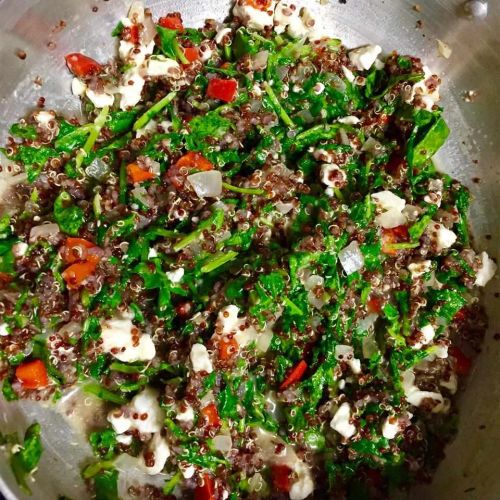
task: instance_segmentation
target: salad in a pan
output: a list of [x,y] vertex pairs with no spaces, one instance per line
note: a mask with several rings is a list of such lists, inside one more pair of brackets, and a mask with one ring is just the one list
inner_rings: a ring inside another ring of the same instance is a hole
[[[396,490],[430,478],[457,426],[455,394],[483,337],[486,320],[476,292],[496,273],[493,260],[472,248],[467,219],[470,197],[464,185],[435,169],[432,159],[450,133],[439,105],[440,78],[414,56],[383,51],[375,44],[348,50],[334,34],[320,29],[306,8],[272,0],[238,0],[225,24],[207,20],[201,29],[189,28],[179,13],[165,13],[158,20],[137,0],[112,32],[119,45],[117,58],[101,62],[76,51],[65,56],[73,94],[81,97],[84,118],[66,116],[63,110],[38,109],[11,127],[9,141],[1,151],[2,215],[0,222],[0,375],[6,400],[29,399],[56,406],[71,390],[105,409],[106,419],[87,435],[94,454],[81,473],[92,495],[103,500],[125,497],[213,500],[247,498],[385,498]],[[25,492],[37,487],[29,480],[41,455],[40,426],[34,423],[22,442],[10,447],[12,469]],[[127,467],[142,475],[142,483],[130,485],[122,476]],[[14,438],[0,435],[2,444]]]

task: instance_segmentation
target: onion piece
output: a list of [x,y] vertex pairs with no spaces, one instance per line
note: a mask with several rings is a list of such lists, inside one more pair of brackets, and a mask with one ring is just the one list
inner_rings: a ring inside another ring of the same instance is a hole
[[145,12],[143,26],[142,41],[141,39],[142,44],[147,46],[154,39],[156,35],[156,27],[150,12]]
[[218,435],[213,438],[213,444],[215,449],[219,451],[223,454],[227,454],[231,451],[232,447],[232,440],[230,435],[226,435],[220,434],[222,435]]
[[222,175],[220,171],[212,170],[211,171],[199,172],[188,176],[187,179],[197,194],[200,198],[213,197],[217,197],[221,195],[222,191]]
[[350,244],[339,252],[339,260],[347,275],[350,275],[358,271],[363,267],[364,263],[364,258],[360,250],[359,245],[357,241],[352,241]]
[[254,57],[252,63],[252,69],[256,71],[259,71],[265,69],[267,65],[269,56],[269,51],[265,50],[258,52]]
[[40,239],[44,239],[52,243],[59,234],[60,230],[58,224],[54,223],[50,223],[48,224],[42,224],[38,226],[33,227],[30,232],[29,241],[31,244],[35,242]]
[[98,180],[102,180],[106,175],[109,171],[109,167],[103,160],[99,158],[95,158],[85,170],[85,173],[90,177],[92,177]]

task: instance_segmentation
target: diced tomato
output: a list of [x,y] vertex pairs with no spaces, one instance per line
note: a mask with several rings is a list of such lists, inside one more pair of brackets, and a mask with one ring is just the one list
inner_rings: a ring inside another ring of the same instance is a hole
[[37,359],[36,360],[25,362],[21,364],[16,368],[15,375],[17,379],[21,382],[24,388],[29,389],[38,389],[46,387],[49,383],[49,380],[46,368],[44,364],[41,360]]
[[262,11],[266,11],[270,9],[272,5],[272,0],[246,0],[246,5],[250,6],[254,8]]
[[391,249],[389,245],[406,242],[408,242],[410,238],[407,225],[403,225],[388,229],[382,228],[382,252],[388,255],[397,255],[397,250]]
[[454,346],[450,346],[448,350],[450,356],[455,359],[455,370],[458,375],[465,376],[469,374],[471,370],[472,364],[472,360],[466,356],[458,347]]
[[72,53],[65,56],[66,63],[70,71],[76,76],[81,78],[86,77],[97,74],[101,71],[102,65],[93,59],[80,53]]
[[90,255],[87,260],[80,262],[75,263],[70,266],[66,268],[62,275],[67,285],[68,289],[72,290],[77,289],[81,287],[85,280],[94,273],[96,268],[99,261],[99,258],[96,256]]
[[215,500],[215,483],[212,477],[208,474],[204,474],[203,479],[203,486],[197,486],[195,490],[195,500]]
[[125,41],[135,44],[139,44],[140,40],[140,36],[139,27],[138,25],[133,25],[129,27],[124,27],[122,31],[121,38]]
[[373,296],[369,298],[367,302],[367,306],[368,312],[378,314],[381,312],[382,306],[382,301],[381,297]]
[[271,467],[271,473],[272,483],[275,489],[279,491],[289,493],[291,486],[291,481],[290,477],[292,470],[287,465],[277,464]]
[[204,171],[208,171],[214,168],[213,164],[200,153],[198,152],[189,152],[181,157],[176,163],[176,167],[180,169],[180,168],[184,167],[197,170]]
[[136,163],[132,163],[127,166],[127,171],[128,177],[131,183],[141,183],[150,180],[154,179],[156,176],[154,173],[142,168]]
[[[208,171],[214,169],[214,166],[211,162],[198,152],[188,152],[183,156],[173,165],[167,170],[167,175],[172,185],[179,190],[183,188],[185,176],[188,175],[190,170]],[[180,172],[181,168],[185,170],[185,172]]]
[[227,361],[233,358],[236,353],[237,353],[239,349],[239,345],[235,338],[228,338],[227,336],[222,338],[218,344],[218,348],[219,358],[222,361]]
[[227,102],[231,102],[235,99],[238,87],[238,82],[233,79],[226,79],[214,78],[209,81],[206,93],[207,97],[214,99],[218,99]]
[[214,403],[210,403],[210,404],[204,407],[201,412],[204,417],[206,421],[206,425],[212,427],[219,427],[221,424],[217,408]]
[[63,251],[62,256],[66,264],[72,264],[79,261],[83,261],[87,260],[88,256],[88,250],[92,248],[96,248],[96,245],[89,241],[82,238],[72,238],[70,237],[66,239],[65,246]]
[[283,390],[301,379],[307,369],[307,365],[305,361],[301,360],[292,370],[288,375],[281,385],[279,390]]
[[199,58],[199,52],[197,48],[195,47],[187,47],[183,49],[187,60],[191,63],[197,61]]
[[159,19],[158,23],[161,27],[182,32],[184,31],[184,28],[182,20],[180,16],[175,14],[168,14],[168,15]]

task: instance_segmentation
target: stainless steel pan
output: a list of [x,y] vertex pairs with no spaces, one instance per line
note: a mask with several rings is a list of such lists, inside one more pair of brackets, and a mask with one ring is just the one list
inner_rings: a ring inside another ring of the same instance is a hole
[[[490,0],[488,16],[483,20],[466,18],[461,0],[418,0],[421,13],[413,8],[417,0],[347,0],[346,4],[333,0],[321,6],[319,0],[308,0],[309,6],[329,31],[353,47],[368,41],[380,44],[388,51],[393,49],[422,56],[433,70],[442,74],[445,82],[443,92],[447,118],[453,133],[438,159],[439,166],[468,185],[476,198],[471,217],[478,247],[499,258],[500,222],[500,2]],[[0,0],[0,130],[6,131],[8,125],[34,107],[39,97],[44,95],[47,107],[66,110],[68,114],[78,113],[79,103],[70,94],[70,76],[65,69],[63,55],[73,51],[81,51],[104,61],[113,54],[114,46],[109,35],[117,20],[127,11],[129,0]],[[500,317],[500,299],[493,295],[499,288],[497,279],[492,281],[484,296],[492,326],[461,402],[461,422],[458,438],[449,448],[433,484],[412,493],[416,498],[449,499],[500,499],[500,427],[498,423],[500,408],[500,343],[493,339]],[[34,418],[42,423],[45,451],[38,473],[33,498],[52,499],[63,493],[72,498],[85,498],[87,494],[79,478],[80,464],[89,453],[84,438],[70,427],[61,415],[32,403],[7,404],[0,399],[0,428],[2,432],[23,430]],[[173,10],[181,11],[188,25],[200,25],[206,17],[223,19],[229,11],[230,0],[153,0],[146,2],[156,15]],[[7,498],[21,498],[4,456],[0,460],[0,488]],[[444,41],[454,50],[449,61],[438,56],[436,37]],[[82,406],[73,411],[88,423],[96,417]],[[463,97],[469,91],[477,91],[475,102],[466,102]],[[23,61],[15,54],[23,49],[27,56]],[[33,82],[39,78],[43,81],[42,87]],[[422,21],[422,29],[415,28],[418,20]]]

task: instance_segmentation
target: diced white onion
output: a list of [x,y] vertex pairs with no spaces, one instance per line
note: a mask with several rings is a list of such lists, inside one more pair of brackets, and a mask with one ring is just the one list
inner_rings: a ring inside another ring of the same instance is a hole
[[228,454],[231,451],[232,447],[232,441],[231,436],[227,435],[218,435],[213,438],[213,442],[214,448],[224,454]]
[[347,275],[353,274],[362,268],[364,264],[364,258],[360,250],[359,245],[357,241],[352,241],[350,244],[339,252],[339,260]]
[[217,197],[221,195],[222,191],[222,175],[220,171],[216,170],[210,170],[212,171],[200,172],[188,176],[187,179],[197,194],[200,198],[211,197]]
[[255,56],[254,56],[252,64],[252,69],[256,71],[262,70],[266,68],[268,62],[269,52],[266,50],[258,52]]
[[30,243],[34,243],[40,239],[44,239],[50,242],[53,238],[59,234],[60,230],[58,224],[54,223],[44,224],[37,226],[33,227],[30,232],[29,241]]

